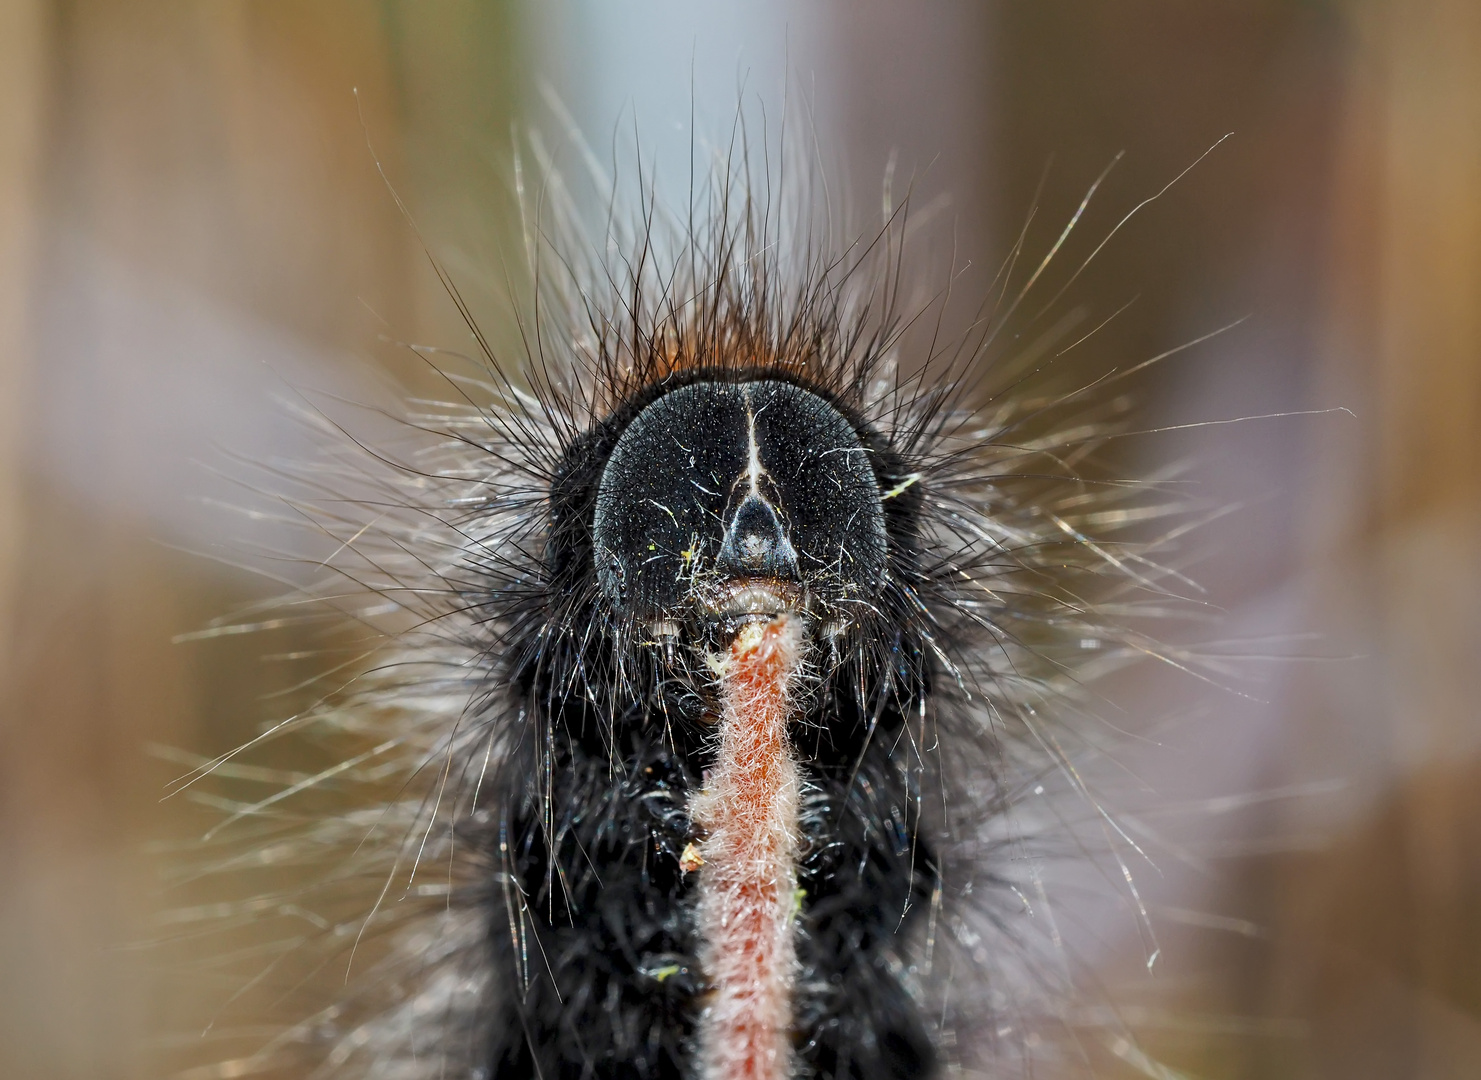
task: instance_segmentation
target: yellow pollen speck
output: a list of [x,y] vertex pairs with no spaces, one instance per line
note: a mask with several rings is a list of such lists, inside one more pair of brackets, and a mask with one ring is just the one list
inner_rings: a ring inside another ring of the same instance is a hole
[[695,844],[688,843],[682,853],[680,860],[680,868],[686,874],[695,871],[704,865],[704,860]]
[[918,473],[913,473],[908,476],[898,484],[888,491],[881,495],[881,501],[889,500],[899,495],[922,479],[922,474]]

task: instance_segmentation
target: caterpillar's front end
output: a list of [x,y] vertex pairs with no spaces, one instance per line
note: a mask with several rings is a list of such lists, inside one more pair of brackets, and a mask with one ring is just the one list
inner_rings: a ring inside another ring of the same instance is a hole
[[[1012,352],[1019,301],[1047,266],[998,284],[1001,313],[958,330],[904,264],[906,206],[842,252],[800,191],[748,175],[741,164],[719,160],[686,219],[609,216],[595,245],[554,178],[529,214],[532,297],[515,300],[527,353],[501,358],[468,318],[482,355],[431,354],[463,400],[408,415],[415,448],[402,456],[320,424],[339,465],[305,467],[295,510],[335,539],[327,580],[282,605],[295,617],[348,611],[371,638],[331,671],[343,684],[246,746],[304,731],[331,754],[322,772],[283,774],[282,790],[238,800],[218,832],[249,818],[244,851],[211,861],[201,878],[257,877],[188,913],[232,942],[275,920],[288,944],[238,981],[241,1051],[210,1074],[389,1080],[918,1080],[951,1070],[1038,1076],[1068,1031],[1076,983],[1042,870],[1045,835],[1075,851],[1114,823],[1089,796],[1064,719],[1084,699],[1080,682],[1157,648],[1122,625],[1148,597],[1169,609],[1168,571],[1143,555],[1134,532],[1171,503],[1096,466],[1118,376],[1055,389]],[[202,764],[198,775],[264,777],[230,755]]]
[[933,890],[935,870],[919,833],[916,767],[901,750],[901,726],[925,695],[924,664],[904,601],[918,544],[911,512],[886,515],[886,492],[910,491],[896,454],[831,387],[809,386],[797,371],[760,369],[723,355],[689,372],[640,387],[559,469],[561,515],[584,524],[557,537],[580,549],[549,553],[571,572],[562,595],[586,599],[562,613],[554,652],[545,649],[526,674],[530,709],[548,715],[556,789],[547,803],[535,784],[511,791],[509,870],[519,882],[515,948],[537,947],[542,957],[496,1027],[494,1076],[702,1077],[706,1080],[784,1080],[796,1076],[899,1078],[928,1076],[934,1058],[925,1025],[897,972]]

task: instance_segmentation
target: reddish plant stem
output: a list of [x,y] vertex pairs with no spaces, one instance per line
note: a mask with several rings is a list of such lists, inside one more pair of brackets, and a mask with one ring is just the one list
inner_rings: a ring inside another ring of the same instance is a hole
[[787,732],[793,711],[793,685],[802,660],[803,636],[800,620],[784,615],[764,624],[748,624],[738,635],[721,667],[720,756],[692,810],[695,821],[704,831],[699,908],[703,966],[712,990],[700,1024],[701,1067],[706,1080],[787,1080],[792,1070],[792,991],[796,976],[795,922],[800,777]]

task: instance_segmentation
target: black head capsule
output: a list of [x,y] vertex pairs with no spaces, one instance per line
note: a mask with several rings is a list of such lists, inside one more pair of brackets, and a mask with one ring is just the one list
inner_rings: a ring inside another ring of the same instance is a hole
[[852,424],[824,398],[791,383],[769,380],[737,383],[697,382],[669,391],[639,412],[622,433],[601,475],[595,508],[594,547],[597,573],[604,600],[615,613],[676,634],[682,624],[710,627],[799,610],[834,624],[871,603],[881,587],[887,559],[887,539],[880,489],[868,451]]

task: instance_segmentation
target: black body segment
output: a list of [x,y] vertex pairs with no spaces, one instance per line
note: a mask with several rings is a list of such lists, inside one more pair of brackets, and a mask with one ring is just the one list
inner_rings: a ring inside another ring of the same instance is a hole
[[[693,877],[679,867],[691,827],[683,808],[708,756],[696,736],[687,754],[669,747],[661,716],[646,711],[627,717],[617,741],[621,772],[613,776],[609,759],[557,723],[554,801],[560,808],[549,843],[532,789],[507,818],[511,873],[524,896],[519,957],[507,926],[496,922],[492,944],[501,978],[514,991],[521,966],[529,972],[528,989],[510,993],[495,1024],[490,1071],[495,1080],[679,1080],[694,1077],[692,1038],[705,991],[692,924]],[[804,826],[808,854],[798,873],[803,894],[798,948],[804,971],[799,987],[794,1038],[803,1077],[844,1080],[921,1080],[933,1074],[934,1052],[916,1003],[897,979],[890,961],[924,920],[936,879],[929,847],[911,833],[912,794],[890,752],[902,720],[893,710],[862,748],[856,730],[845,746],[807,740],[798,749],[823,748],[823,758],[805,767],[809,784]],[[854,770],[846,752],[863,748],[862,763]]]

